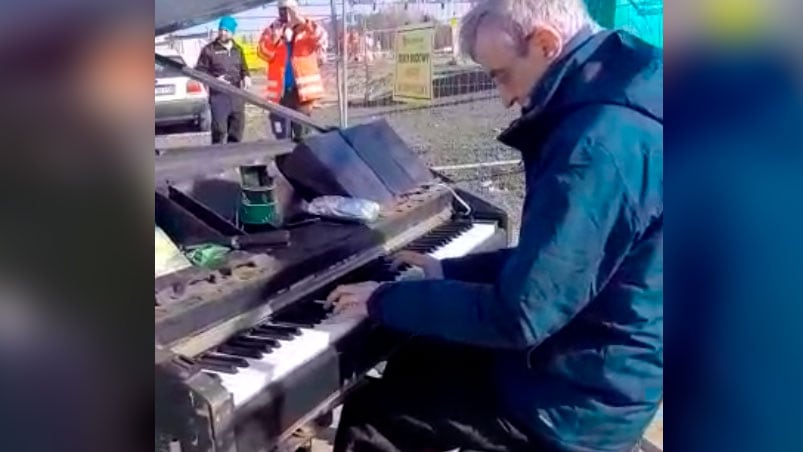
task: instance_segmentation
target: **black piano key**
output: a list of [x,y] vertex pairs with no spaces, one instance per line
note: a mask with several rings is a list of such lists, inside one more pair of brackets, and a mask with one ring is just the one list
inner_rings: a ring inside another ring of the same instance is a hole
[[236,373],[238,367],[244,367],[237,365],[229,359],[230,357],[221,358],[220,354],[214,353],[207,353],[196,359],[198,363],[202,368],[229,373]]
[[280,333],[268,331],[261,330],[257,328],[250,332],[250,336],[263,339],[272,340],[279,344],[281,340],[292,340],[295,336],[291,334],[287,333]]
[[220,346],[217,350],[221,353],[232,356],[236,356],[244,358],[261,359],[263,354],[261,351],[252,347],[225,344]]
[[442,246],[442,242],[438,242],[432,241],[433,242],[428,242],[421,245],[420,250],[423,252],[430,252]]
[[306,328],[312,328],[328,317],[328,314],[322,312],[318,313],[309,312],[311,313],[304,313],[296,315],[284,317],[283,320],[284,322]]
[[243,357],[233,356],[218,352],[212,352],[204,354],[203,358],[209,362],[216,362],[220,364],[227,365],[232,365],[238,367],[248,367],[249,365],[247,361]]
[[330,310],[330,306],[323,303],[316,301],[304,303],[300,308],[298,312],[298,316],[302,317],[306,317],[313,318],[319,317],[323,318],[328,314]]
[[416,249],[426,249],[431,247],[433,242],[433,241],[428,239],[426,240],[421,240],[414,243],[409,246],[409,248]]
[[333,307],[326,306],[326,307],[322,306],[308,313],[305,317],[311,321],[315,323],[322,321],[327,318],[331,315],[333,311]]
[[278,340],[271,338],[256,336],[249,334],[241,336],[237,336],[229,341],[230,344],[239,346],[252,347],[261,351],[267,353],[280,346],[280,344]]
[[280,322],[273,322],[270,326],[274,326],[278,325],[286,327],[292,327],[298,329],[298,334],[301,334],[300,328],[311,329],[315,327],[315,323],[308,322],[300,320],[290,319],[285,319]]
[[216,362],[206,362],[202,359],[197,360],[203,369],[224,373],[229,374],[234,374],[238,373],[238,367],[234,366],[220,364]]
[[269,331],[279,333],[288,333],[294,336],[297,336],[301,334],[301,330],[298,326],[289,324],[282,322],[272,322],[263,324],[256,327],[265,331]]
[[429,234],[425,237],[434,238],[438,238],[451,237],[457,234],[457,231],[439,231],[441,232],[437,232],[430,234]]

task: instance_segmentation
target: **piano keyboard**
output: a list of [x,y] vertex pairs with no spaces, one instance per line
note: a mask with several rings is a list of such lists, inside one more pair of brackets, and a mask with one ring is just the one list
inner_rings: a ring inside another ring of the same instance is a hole
[[[280,380],[324,351],[360,325],[366,318],[347,311],[334,314],[330,306],[320,301],[311,301],[294,306],[287,312],[277,314],[275,318],[235,337],[214,349],[196,358],[204,372],[217,376],[222,384],[232,395],[235,408],[243,405],[270,384]],[[405,249],[428,254],[438,259],[462,256],[469,253],[493,235],[497,228],[495,223],[476,223],[462,222],[443,225],[408,245]],[[389,271],[390,261],[380,262],[378,269],[374,269],[371,276],[376,280],[403,280],[414,276],[414,271],[410,267],[394,272]]]
[[[413,242],[404,249],[421,253],[426,254],[439,260],[463,256],[470,253],[480,244],[492,237],[497,229],[496,223],[467,223],[461,225],[458,236],[450,235],[450,224],[435,229],[429,234]],[[404,265],[395,280],[403,280],[421,278],[420,273],[417,269]]]

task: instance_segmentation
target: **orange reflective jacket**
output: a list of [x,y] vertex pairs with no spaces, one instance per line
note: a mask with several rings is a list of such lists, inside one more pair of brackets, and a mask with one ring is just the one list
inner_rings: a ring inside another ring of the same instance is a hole
[[[327,43],[327,37],[325,29],[313,21],[305,20],[303,24],[296,25],[293,29],[292,56],[290,60],[300,102],[307,102],[317,100],[323,97],[324,93],[323,84],[318,65],[319,56],[325,52]],[[288,58],[284,31],[289,25],[278,22],[274,22],[263,31],[257,49],[258,56],[267,62],[267,74],[268,84],[266,92],[267,99],[274,102],[279,102],[283,94],[285,70]]]

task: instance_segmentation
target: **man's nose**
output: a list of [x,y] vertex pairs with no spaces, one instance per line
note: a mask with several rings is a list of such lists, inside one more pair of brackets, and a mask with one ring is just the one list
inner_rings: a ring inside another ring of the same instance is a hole
[[510,95],[505,92],[501,90],[500,91],[500,96],[505,107],[505,108],[509,108],[513,106],[516,101],[516,99],[514,96]]
[[507,92],[502,85],[497,83],[496,88],[501,100],[507,109],[509,106],[511,101],[511,97]]

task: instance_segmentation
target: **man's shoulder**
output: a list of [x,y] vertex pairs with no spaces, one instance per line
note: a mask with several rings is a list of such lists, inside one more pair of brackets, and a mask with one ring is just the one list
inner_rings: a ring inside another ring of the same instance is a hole
[[217,44],[217,40],[212,40],[204,45],[201,50],[203,52],[208,52],[216,50]]
[[568,131],[576,130],[582,136],[586,136],[605,141],[626,135],[662,135],[663,131],[662,120],[654,116],[651,112],[622,103],[615,102],[584,105],[573,110],[565,115],[558,124],[558,128]]
[[559,127],[560,131],[550,145],[555,154],[559,154],[562,149],[571,149],[559,159],[569,166],[578,164],[593,166],[596,174],[600,177],[615,177],[620,179],[626,188],[635,207],[640,210],[645,209],[652,211],[662,203],[663,163],[663,133],[661,124],[637,110],[620,105],[600,104],[581,109],[566,117]]
[[663,132],[661,123],[642,112],[619,104],[594,104],[578,108],[563,116],[554,126],[544,144],[548,148],[572,149],[577,152],[590,147],[605,149],[617,155],[625,155],[644,152],[662,152]]

